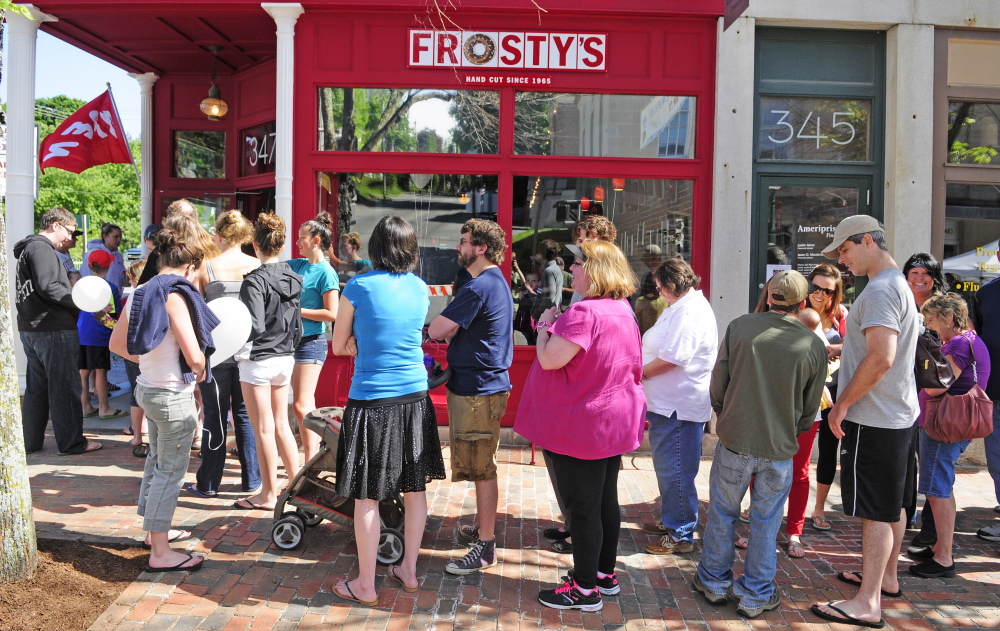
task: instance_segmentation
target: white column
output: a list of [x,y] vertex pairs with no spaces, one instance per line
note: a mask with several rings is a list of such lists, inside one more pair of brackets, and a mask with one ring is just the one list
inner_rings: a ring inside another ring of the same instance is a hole
[[930,252],[933,185],[933,135],[934,87],[934,26],[900,24],[887,31],[885,174],[885,224],[889,249],[898,263],[902,264],[915,252]]
[[[159,77],[155,73],[148,72],[143,74],[135,73],[128,74],[139,83],[140,88],[141,108],[141,162],[143,166],[140,175],[141,201],[141,224],[142,234],[153,221],[153,97],[152,93],[153,85]],[[144,256],[149,252],[144,240],[140,245]]]
[[[34,218],[34,180],[37,167],[34,158],[34,113],[37,30],[44,21],[56,21],[55,17],[43,13],[31,5],[23,5],[32,14],[32,20],[11,12],[5,12],[8,41],[4,51],[4,78],[7,82],[8,101],[7,106],[7,171],[6,214],[8,247],[35,231]],[[19,338],[15,335],[14,344],[17,362],[20,391],[24,391],[26,362]],[[16,276],[15,260],[9,248],[7,255],[9,278],[9,293],[13,310],[15,301],[14,285]]]
[[755,19],[741,16],[726,32],[722,31],[723,18],[718,20],[717,86],[713,178],[713,202],[711,256],[711,302],[722,335],[731,320],[748,312],[750,272],[752,268],[750,257],[752,234],[751,214],[753,183],[753,127]]
[[302,5],[297,3],[262,3],[262,8],[270,14],[277,24],[276,91],[275,200],[275,213],[285,221],[287,230],[285,245],[280,256],[284,259],[291,259],[291,244],[298,228],[292,225],[293,138],[294,72],[294,30],[297,19],[304,11]]

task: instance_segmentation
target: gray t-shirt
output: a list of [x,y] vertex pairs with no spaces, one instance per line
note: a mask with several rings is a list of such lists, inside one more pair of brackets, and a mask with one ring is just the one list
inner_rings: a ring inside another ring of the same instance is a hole
[[895,358],[890,369],[871,391],[848,409],[846,419],[861,425],[889,429],[904,429],[912,426],[919,414],[919,407],[914,372],[915,353],[920,326],[920,320],[914,299],[902,273],[897,267],[882,272],[870,280],[853,305],[848,316],[839,377],[841,392],[852,379],[860,363],[867,353],[867,343],[864,331],[871,327],[882,326],[898,332]]

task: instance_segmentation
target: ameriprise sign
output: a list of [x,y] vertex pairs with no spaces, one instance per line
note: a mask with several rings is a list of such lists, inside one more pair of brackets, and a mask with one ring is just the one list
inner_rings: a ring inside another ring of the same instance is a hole
[[409,34],[409,50],[408,67],[450,67],[555,70],[605,71],[607,34],[577,33],[467,31],[442,31],[410,29]]

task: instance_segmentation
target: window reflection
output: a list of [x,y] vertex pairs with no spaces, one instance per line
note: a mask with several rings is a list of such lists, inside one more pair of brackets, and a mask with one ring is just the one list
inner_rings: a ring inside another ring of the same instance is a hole
[[204,131],[174,131],[173,135],[174,151],[174,161],[173,176],[180,178],[208,178],[217,179],[226,177],[225,166],[226,132]]
[[326,151],[352,151],[496,154],[498,149],[499,117],[499,94],[494,91],[353,88],[321,87],[318,91],[318,149]]
[[515,96],[515,153],[524,155],[592,156],[646,158],[694,158],[695,97],[598,94],[579,94],[520,92]]
[[400,215],[412,224],[417,236],[420,255],[418,265],[414,272],[431,287],[431,302],[427,323],[441,312],[450,300],[460,267],[457,261],[457,249],[462,224],[469,218],[480,217],[495,220],[497,185],[497,177],[492,175],[416,174],[377,173],[355,174],[320,172],[318,176],[318,210],[328,212],[335,221],[334,248],[331,259],[343,281],[371,270],[367,247],[371,232],[378,220],[387,215]]
[[1000,104],[990,103],[952,102],[949,106],[949,116],[947,145],[949,148],[948,163],[991,165],[1000,164],[997,157],[1000,146]]
[[[574,258],[563,246],[585,237],[577,226],[589,217],[605,217],[613,227],[611,233],[602,227],[602,235],[619,245],[630,262],[640,282],[640,289],[630,298],[640,320],[640,328],[651,325],[665,306],[658,298],[650,272],[666,258],[679,256],[690,262],[693,182],[686,180],[666,180],[618,178],[530,177],[518,176],[514,177],[512,249],[515,265],[511,288],[518,305],[515,321],[515,342],[531,344],[535,341],[530,319],[555,300],[567,307],[573,299],[569,268]],[[554,288],[548,287],[558,276],[545,270],[552,266],[559,270],[563,282]],[[557,246],[553,253],[552,242]]]

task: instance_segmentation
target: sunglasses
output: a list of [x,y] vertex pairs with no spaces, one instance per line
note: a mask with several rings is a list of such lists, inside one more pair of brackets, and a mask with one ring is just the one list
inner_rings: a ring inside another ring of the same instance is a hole
[[835,293],[835,289],[825,288],[816,286],[810,283],[809,288],[809,294],[821,294],[827,296],[831,296]]

